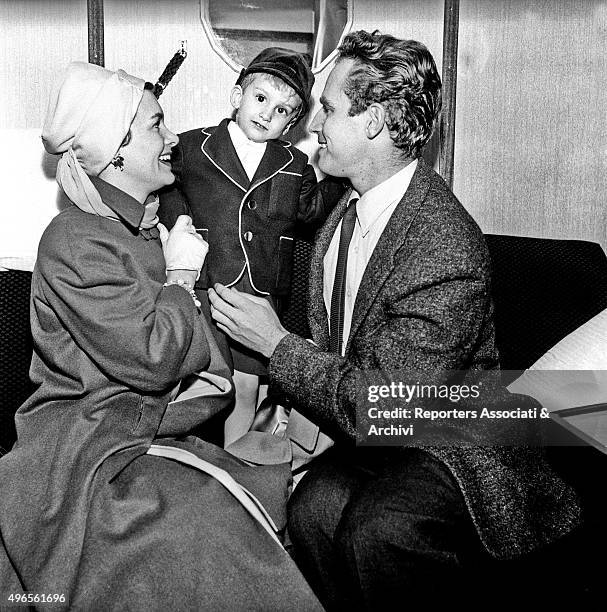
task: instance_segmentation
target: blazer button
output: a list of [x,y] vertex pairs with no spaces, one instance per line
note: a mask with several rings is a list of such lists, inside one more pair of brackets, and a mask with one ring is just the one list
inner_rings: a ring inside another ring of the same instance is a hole
[[255,210],[257,207],[257,202],[254,200],[249,200],[247,203],[248,208],[251,210]]
[[252,232],[248,231],[243,234],[243,237],[245,241],[249,242],[252,240],[253,236]]

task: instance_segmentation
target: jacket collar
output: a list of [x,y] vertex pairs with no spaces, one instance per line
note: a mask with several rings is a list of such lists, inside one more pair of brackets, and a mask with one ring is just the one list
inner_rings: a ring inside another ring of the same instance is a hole
[[292,161],[293,157],[289,150],[291,144],[285,141],[275,140],[269,140],[264,154],[251,183],[249,180],[232,143],[227,127],[230,119],[225,118],[214,130],[208,129],[202,130],[205,137],[201,146],[202,153],[221,171],[244,192],[248,191],[251,186],[263,182],[285,167]]
[[323,298],[324,278],[324,257],[337,227],[346,210],[353,189],[349,189],[344,194],[330,214],[325,222],[318,232],[316,238],[312,252],[310,267],[308,321],[313,340],[323,349],[328,351],[329,338],[328,315]]
[[[420,157],[408,188],[388,222],[374,250],[363,275],[355,301],[350,332],[346,349],[346,355],[349,350],[350,340],[355,334],[385,281],[394,267],[394,256],[406,240],[412,222],[426,197],[429,187],[428,180],[432,171]],[[351,189],[342,198],[318,233],[312,256],[310,282],[310,309],[309,325],[315,341],[324,348],[328,347],[329,334],[326,310],[323,297],[323,260],[336,229],[344,213],[350,198]]]

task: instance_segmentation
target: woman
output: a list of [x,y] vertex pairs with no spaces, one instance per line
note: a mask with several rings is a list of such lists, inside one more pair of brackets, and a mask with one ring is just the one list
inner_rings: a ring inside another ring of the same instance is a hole
[[[192,287],[203,263],[207,248],[186,217],[180,217],[170,234],[157,226],[157,199],[149,194],[174,181],[169,159],[178,138],[164,126],[162,111],[148,84],[121,71],[113,72],[91,64],[72,62],[50,102],[42,137],[48,152],[62,155],[57,172],[58,182],[74,205],[57,215],[43,235],[32,280],[31,322],[35,348],[30,374],[39,388],[16,414],[18,440],[13,450],[0,460],[0,526],[3,548],[0,558],[0,592],[3,603],[16,591],[38,594],[40,608],[50,601],[66,609],[216,610],[320,609],[319,604],[273,533],[286,497],[289,465],[252,468],[218,448],[185,434],[224,406],[230,399],[229,373],[222,363]],[[185,392],[177,395],[180,380],[187,378]]]

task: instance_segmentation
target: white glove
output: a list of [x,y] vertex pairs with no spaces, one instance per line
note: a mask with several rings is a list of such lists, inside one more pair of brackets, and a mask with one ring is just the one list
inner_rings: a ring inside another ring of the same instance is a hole
[[208,243],[203,240],[201,236],[197,234],[190,217],[186,215],[180,215],[177,219],[174,226],[170,232],[166,233],[166,227],[164,232],[160,228],[160,234],[166,265],[166,270],[190,270],[195,271],[199,274],[205,260],[208,249]]

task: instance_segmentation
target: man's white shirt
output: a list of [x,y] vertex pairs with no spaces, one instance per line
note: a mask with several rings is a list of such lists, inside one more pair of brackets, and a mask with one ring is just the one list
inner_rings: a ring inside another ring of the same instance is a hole
[[[406,192],[417,165],[417,159],[361,196],[353,191],[349,200],[359,198],[356,206],[357,218],[348,251],[344,311],[342,356],[344,355],[351,326],[354,304],[363,275],[377,243],[396,207]],[[330,306],[338,254],[341,225],[340,220],[325,256],[323,275],[324,279],[323,294],[326,309],[330,320]]]

